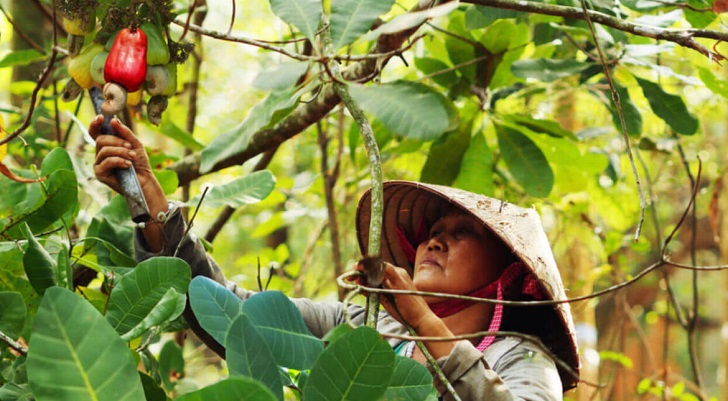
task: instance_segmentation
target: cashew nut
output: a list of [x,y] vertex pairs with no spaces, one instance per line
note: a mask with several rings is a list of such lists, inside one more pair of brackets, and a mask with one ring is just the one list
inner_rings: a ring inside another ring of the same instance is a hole
[[109,82],[103,86],[103,94],[106,99],[101,106],[102,112],[106,115],[114,115],[123,110],[126,105],[127,97],[127,90],[121,86],[115,83]]

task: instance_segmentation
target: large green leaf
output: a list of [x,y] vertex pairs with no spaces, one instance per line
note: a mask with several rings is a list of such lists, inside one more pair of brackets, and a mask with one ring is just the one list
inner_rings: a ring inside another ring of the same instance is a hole
[[362,326],[331,343],[321,354],[312,369],[303,390],[303,401],[334,401],[357,400],[376,400],[383,395],[392,375],[395,355],[393,350],[374,329]]
[[220,344],[225,344],[227,332],[232,322],[238,315],[242,313],[242,306],[243,302],[229,290],[216,282],[206,277],[198,276],[191,281],[189,289],[189,296],[191,307],[201,327],[215,339]]
[[473,124],[464,124],[461,128],[447,133],[439,138],[431,145],[427,159],[421,171],[420,181],[430,183],[444,185],[451,185],[457,177],[460,170],[463,157],[469,146],[471,137],[470,132]]
[[577,74],[589,67],[592,64],[571,59],[542,59],[533,59],[521,60],[513,63],[511,67],[511,72],[516,76],[522,78],[531,78],[546,82],[550,82]]
[[550,193],[554,183],[554,175],[543,152],[530,138],[512,126],[496,122],[495,126],[499,145],[502,155],[512,175],[516,180],[529,194],[539,197],[545,197]]
[[111,293],[106,318],[124,340],[130,340],[140,335],[149,328],[173,319],[183,312],[186,299],[184,295],[187,291],[190,281],[190,267],[186,262],[178,258],[166,257],[155,257],[142,262],[130,273],[122,277],[114,287]]
[[370,113],[383,122],[388,129],[404,137],[426,141],[436,139],[445,132],[454,128],[457,124],[458,116],[451,102],[440,93],[423,84],[406,81],[398,81],[388,84],[364,86],[354,85],[349,86],[351,95],[361,108]]
[[271,93],[265,100],[252,108],[244,121],[233,129],[216,137],[206,148],[202,150],[201,157],[200,172],[203,174],[209,172],[219,161],[245,150],[248,146],[251,136],[260,130],[272,126],[291,111],[295,106],[300,95],[296,93],[295,87],[283,91]]
[[395,0],[333,0],[331,4],[330,27],[331,38],[334,50],[337,50],[353,42],[362,35],[370,30],[373,24],[379,16],[389,11]]
[[68,290],[60,287],[52,287],[46,291],[36,317],[30,342],[27,362],[29,383],[37,401],[138,401],[144,399],[144,394],[132,354],[103,316],[86,301]]
[[273,353],[276,363],[282,366],[299,370],[309,370],[323,349],[323,341],[312,335],[305,323],[299,310],[284,294],[276,291],[266,291],[254,295],[243,303],[243,313],[249,317],[252,323],[262,335]]
[[[275,186],[276,180],[272,173],[268,170],[260,170],[236,179],[225,184],[213,187],[206,195],[202,205],[213,208],[226,205],[234,208],[238,208],[244,205],[256,203],[264,199],[271,193]],[[187,205],[193,206],[197,205],[200,199],[201,195],[199,195],[187,202]]]
[[675,132],[685,135],[694,135],[698,128],[698,119],[689,112],[685,104],[680,96],[665,92],[658,84],[638,77],[635,77],[642,89],[645,97],[647,98],[654,113],[668,124]]
[[25,204],[19,208],[16,214],[0,220],[0,237],[19,238],[22,234],[19,228],[19,224],[24,221],[28,224],[33,232],[41,232],[48,228],[55,223],[60,225],[59,220],[66,212],[76,207],[77,203],[77,186],[76,177],[72,170],[59,170],[52,173],[44,183],[46,189],[45,194],[38,199],[33,205]]
[[322,14],[322,2],[318,0],[270,0],[272,11],[279,17],[286,22],[298,28],[311,42],[315,42],[315,37]]
[[65,170],[74,171],[73,163],[69,155],[65,149],[58,147],[51,150],[43,160],[41,166],[41,176],[48,176],[54,172],[60,170]]
[[0,294],[0,318],[0,331],[12,338],[17,339],[20,335],[25,324],[26,314],[26,309],[23,297],[19,292],[9,291],[2,291]]
[[437,393],[432,380],[432,376],[425,366],[418,362],[408,358],[397,356],[395,359],[395,366],[390,383],[380,401],[412,401],[437,400]]
[[231,375],[240,375],[253,378],[265,384],[279,401],[283,399],[281,376],[270,348],[266,344],[264,337],[244,313],[235,318],[231,324],[225,341],[226,355],[227,362]]
[[276,400],[275,396],[261,383],[253,379],[242,377],[232,377],[193,392],[187,393],[175,398],[175,401],[272,401]]
[[23,258],[23,263],[27,277],[34,289],[39,295],[43,295],[46,289],[57,284],[57,278],[56,271],[57,263],[55,259],[51,257],[49,253],[38,241],[25,224],[24,230],[28,241],[28,245]]
[[486,142],[483,134],[478,132],[471,138],[470,143],[462,159],[460,170],[453,185],[458,188],[461,188],[472,192],[487,195],[494,195],[493,168],[493,155]]

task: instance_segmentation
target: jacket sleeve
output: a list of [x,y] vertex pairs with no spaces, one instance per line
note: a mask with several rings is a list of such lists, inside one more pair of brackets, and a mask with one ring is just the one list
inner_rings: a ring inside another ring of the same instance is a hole
[[[562,385],[554,362],[537,347],[517,338],[508,337],[495,342],[483,354],[467,341],[459,341],[449,356],[438,359],[437,363],[452,386],[462,400],[498,400],[549,401],[562,400]],[[447,401],[454,399],[450,394],[443,382],[439,380],[432,366],[427,366],[433,375],[438,393]]]

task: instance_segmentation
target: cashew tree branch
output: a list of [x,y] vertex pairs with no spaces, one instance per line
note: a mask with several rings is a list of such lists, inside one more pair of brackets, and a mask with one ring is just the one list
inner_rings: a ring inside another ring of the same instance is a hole
[[[215,172],[231,166],[239,165],[271,148],[276,147],[296,135],[323,118],[341,102],[331,83],[324,85],[319,94],[313,101],[300,106],[286,118],[273,127],[256,132],[251,138],[247,147],[225,159],[218,162],[209,172]],[[383,54],[380,58],[364,60],[354,63],[342,70],[342,75],[345,81],[366,82],[372,80],[401,46],[406,45],[406,41],[418,30],[419,26],[391,34],[380,36],[370,53],[375,54]],[[201,176],[200,170],[201,154],[198,152],[185,157],[170,167],[178,174],[179,185],[183,185]],[[424,0],[411,11],[418,11],[432,7],[437,2],[433,0]]]
[[[708,48],[696,41],[696,38],[712,39],[718,41],[728,41],[728,32],[704,29],[677,29],[663,28],[634,23],[607,14],[592,10],[587,10],[588,18],[593,22],[632,34],[675,43],[694,50],[717,61],[724,60],[724,56]],[[574,7],[549,4],[526,0],[464,0],[461,2],[490,7],[539,14],[565,17],[569,19],[586,20],[587,17],[581,7]]]

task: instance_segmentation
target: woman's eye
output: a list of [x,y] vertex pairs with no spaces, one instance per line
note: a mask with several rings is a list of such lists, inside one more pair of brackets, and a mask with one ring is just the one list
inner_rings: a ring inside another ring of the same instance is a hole
[[472,232],[469,228],[465,227],[461,227],[456,229],[455,234],[459,236],[460,235],[467,235],[471,233]]

